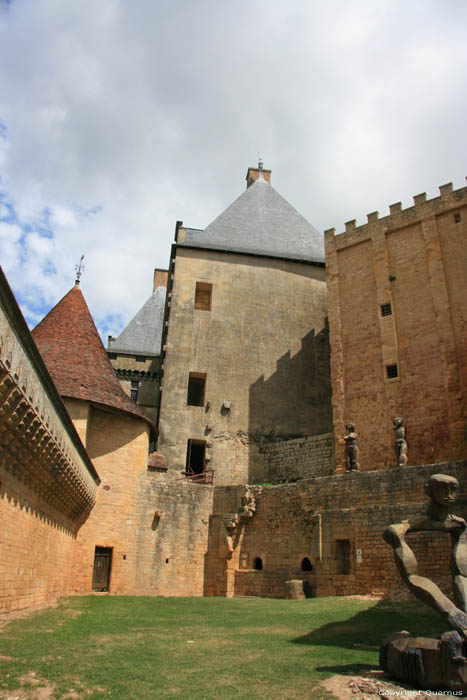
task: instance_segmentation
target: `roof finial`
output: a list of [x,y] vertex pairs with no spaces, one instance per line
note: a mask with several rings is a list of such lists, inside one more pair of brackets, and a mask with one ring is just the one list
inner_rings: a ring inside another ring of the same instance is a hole
[[258,154],[258,179],[264,179],[263,172],[263,162],[260,156],[259,151]]
[[79,264],[75,265],[76,277],[75,282],[75,286],[78,287],[80,283],[80,279],[85,267],[83,263],[84,258],[84,254],[82,254],[80,258]]

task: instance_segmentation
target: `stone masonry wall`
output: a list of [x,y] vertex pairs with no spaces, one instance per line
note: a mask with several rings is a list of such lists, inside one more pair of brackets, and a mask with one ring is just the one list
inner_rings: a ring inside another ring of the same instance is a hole
[[[368,223],[357,227],[355,221],[348,222],[344,233],[336,236],[333,228],[325,233],[331,358],[331,377],[335,440],[343,435],[347,421],[355,423],[359,439],[361,469],[383,469],[395,463],[392,419],[401,416],[407,428],[408,464],[415,465],[467,458],[467,398],[467,295],[465,271],[467,267],[467,187],[453,191],[452,184],[440,186],[440,196],[428,201],[425,194],[414,196],[414,206],[403,210],[400,203],[390,206],[390,215],[380,219],[377,212],[368,215]],[[342,450],[336,450],[337,466],[342,469]]]
[[112,549],[109,593],[130,595],[138,593],[140,576],[136,562],[139,515],[137,500],[140,477],[146,473],[148,453],[148,426],[144,421],[121,413],[110,412],[92,407],[86,431],[88,452],[101,478],[101,483],[97,491],[96,504],[91,514],[78,533],[75,550],[73,569],[73,591],[77,593],[91,592],[93,572],[95,547],[104,547]]
[[[169,469],[182,470],[186,464],[188,439],[204,443],[207,468],[214,470],[214,484],[264,483],[264,460],[258,449],[264,439],[286,439],[290,436],[320,434],[331,430],[331,416],[328,329],[326,323],[326,290],[324,268],[316,265],[212,251],[192,250],[174,246],[167,305],[168,329],[163,346],[163,375],[158,450],[167,457]],[[206,374],[203,405],[187,405],[187,391],[190,373]],[[197,282],[212,285],[211,309],[195,308],[195,291]]]
[[[250,487],[256,498],[256,514],[237,525],[230,540],[224,524],[241,508],[242,487],[215,487],[207,591],[212,595],[257,595],[283,598],[285,580],[302,579],[314,595],[333,595],[407,593],[395,568],[392,550],[382,539],[382,533],[388,525],[424,511],[428,502],[424,494],[424,484],[431,474],[440,472],[457,476],[462,488],[455,512],[464,517],[467,513],[467,481],[465,477],[467,461],[418,467],[395,468],[389,471],[362,472],[304,480],[294,484],[269,487]],[[408,536],[419,561],[420,573],[434,578],[446,592],[451,593],[449,570],[450,546],[449,536],[443,534],[418,533]],[[339,550],[343,541],[347,541],[350,552],[348,573],[341,573]],[[302,571],[302,560],[307,557],[313,566],[313,572]],[[255,570],[254,563],[259,556],[262,562],[262,570]]]
[[138,573],[138,583],[135,593],[145,595],[178,596],[200,596],[204,595],[205,565],[208,546],[209,520],[212,510],[213,486],[192,483],[171,472],[163,473],[148,471],[140,480],[137,504],[139,515],[139,523],[137,535],[137,552],[136,565]]
[[270,442],[265,442],[259,451],[264,457],[265,470],[264,481],[270,483],[292,482],[301,479],[330,475],[334,472],[333,438],[332,432],[315,436],[307,436],[286,440]]

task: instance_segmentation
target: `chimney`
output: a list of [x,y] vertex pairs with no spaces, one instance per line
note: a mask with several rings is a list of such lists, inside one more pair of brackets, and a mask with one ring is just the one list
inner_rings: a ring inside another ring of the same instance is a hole
[[271,176],[271,170],[267,170],[263,169],[262,161],[260,160],[257,168],[249,167],[246,175],[247,187],[248,189],[260,176],[260,172],[263,179],[270,184]]
[[153,292],[155,292],[159,286],[167,287],[168,274],[168,270],[158,268],[154,268],[154,275]]

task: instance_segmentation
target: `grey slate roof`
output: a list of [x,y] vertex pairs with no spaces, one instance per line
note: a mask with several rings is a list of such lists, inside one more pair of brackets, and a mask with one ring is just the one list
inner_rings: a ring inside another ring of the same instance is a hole
[[156,355],[160,354],[166,291],[165,287],[159,286],[157,289],[149,298],[127,326],[115,340],[110,343],[108,350],[111,352],[132,352],[141,354]]
[[180,241],[178,245],[231,251],[317,262],[324,262],[324,236],[305,219],[268,183],[263,179],[258,179],[204,230],[186,229],[186,241]]

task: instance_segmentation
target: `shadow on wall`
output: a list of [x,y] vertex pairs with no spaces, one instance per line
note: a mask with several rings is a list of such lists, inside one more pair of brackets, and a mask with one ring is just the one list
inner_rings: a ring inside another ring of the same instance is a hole
[[[266,381],[262,376],[250,387],[249,410],[250,421],[249,433],[261,441],[275,441],[310,435],[318,435],[332,431],[332,416],[330,366],[329,328],[327,317],[324,328],[316,334],[314,328],[301,340],[301,350],[292,356],[287,352],[277,362],[277,369]],[[254,455],[250,453],[250,466],[254,460]],[[257,450],[257,445],[252,445],[250,450]]]

